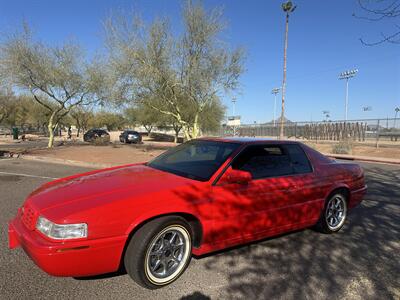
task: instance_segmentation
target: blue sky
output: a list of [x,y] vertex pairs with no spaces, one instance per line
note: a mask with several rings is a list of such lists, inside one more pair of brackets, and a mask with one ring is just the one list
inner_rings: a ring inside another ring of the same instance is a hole
[[[329,110],[332,119],[344,119],[345,82],[338,80],[338,74],[346,69],[359,68],[359,73],[350,81],[349,98],[349,119],[358,118],[394,117],[394,108],[400,105],[400,45],[384,44],[373,47],[364,46],[359,42],[360,37],[373,41],[378,38],[380,31],[389,33],[395,30],[394,22],[373,23],[353,18],[352,13],[359,10],[355,0],[297,0],[298,9],[291,15],[289,34],[286,116],[292,120],[322,120],[322,110]],[[229,25],[222,37],[232,46],[241,46],[246,49],[247,57],[245,64],[246,71],[241,78],[242,88],[236,107],[236,111],[245,123],[262,122],[273,119],[273,96],[270,89],[281,85],[282,76],[284,15],[280,8],[281,1],[275,0],[213,0],[205,0],[205,7],[224,6],[224,16]],[[114,10],[133,10],[142,14],[148,21],[159,15],[168,16],[175,30],[179,32],[181,26],[180,13],[181,1],[173,0],[108,1],[104,0],[80,1],[76,0],[62,1],[38,0],[26,1],[12,0],[0,0],[0,34],[12,32],[21,26],[22,19],[28,21],[32,27],[36,37],[50,44],[58,44],[70,39],[78,40],[91,56],[103,47],[102,22]],[[366,112],[362,111],[362,106],[372,106],[372,111]],[[231,113],[232,109],[229,99],[223,99]]]

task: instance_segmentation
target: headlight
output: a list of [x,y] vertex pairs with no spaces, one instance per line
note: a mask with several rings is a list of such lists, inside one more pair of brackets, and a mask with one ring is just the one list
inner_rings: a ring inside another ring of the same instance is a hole
[[87,224],[83,223],[73,224],[57,224],[50,221],[45,218],[40,216],[37,221],[36,228],[45,235],[51,238],[56,239],[70,239],[83,238],[87,237]]

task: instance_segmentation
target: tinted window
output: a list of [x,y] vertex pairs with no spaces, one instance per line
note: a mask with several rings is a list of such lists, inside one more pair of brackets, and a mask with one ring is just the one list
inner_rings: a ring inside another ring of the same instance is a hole
[[194,140],[175,147],[148,163],[148,166],[182,176],[198,180],[205,181],[209,179],[228,157],[240,144],[199,140]]
[[287,144],[289,145],[284,145],[284,147],[289,155],[295,172],[298,173],[307,173],[312,172],[312,169],[309,161],[303,149],[298,145],[292,144]]
[[94,132],[98,135],[107,135],[108,133],[104,130],[97,130]]
[[256,146],[249,146],[236,158],[232,165],[232,168],[247,171],[251,173],[254,179],[287,175],[293,174],[294,172],[289,156],[283,147],[279,146],[272,146],[258,145]]

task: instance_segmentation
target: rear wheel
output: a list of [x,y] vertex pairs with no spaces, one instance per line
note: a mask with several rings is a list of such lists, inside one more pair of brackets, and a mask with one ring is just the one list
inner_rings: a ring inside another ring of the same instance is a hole
[[319,231],[326,233],[331,233],[338,232],[342,228],[347,217],[347,200],[344,194],[339,192],[334,194],[330,197],[329,197],[325,203],[324,211],[321,215],[320,219],[316,226]]
[[142,286],[151,289],[159,288],[169,284],[178,278],[184,271],[190,262],[192,246],[192,240],[190,227],[183,218],[174,216],[170,217],[165,217],[151,221],[138,230],[132,238],[128,245],[124,259],[125,268],[133,280]]

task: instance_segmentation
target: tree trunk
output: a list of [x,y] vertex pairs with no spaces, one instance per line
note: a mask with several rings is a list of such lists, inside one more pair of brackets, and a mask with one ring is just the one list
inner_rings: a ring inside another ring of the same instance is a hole
[[182,126],[175,123],[173,123],[173,127],[175,134],[174,139],[174,143],[177,143],[178,142],[179,132],[181,131],[182,127]]
[[190,128],[186,125],[185,124],[182,128],[184,136],[185,141],[187,141],[191,140],[190,132]]
[[196,113],[193,124],[191,138],[193,138],[194,139],[198,137],[199,133],[199,124],[198,124],[199,119],[199,115],[200,114]]
[[48,126],[49,135],[48,148],[52,148],[53,147],[54,139],[54,131],[55,125],[53,123],[56,112],[53,112],[50,117],[49,119]]
[[147,132],[149,137],[150,137],[151,132],[153,128],[153,126],[149,125],[151,126],[147,125],[143,125],[145,128]]
[[77,139],[79,136],[81,128],[79,126],[77,129]]

